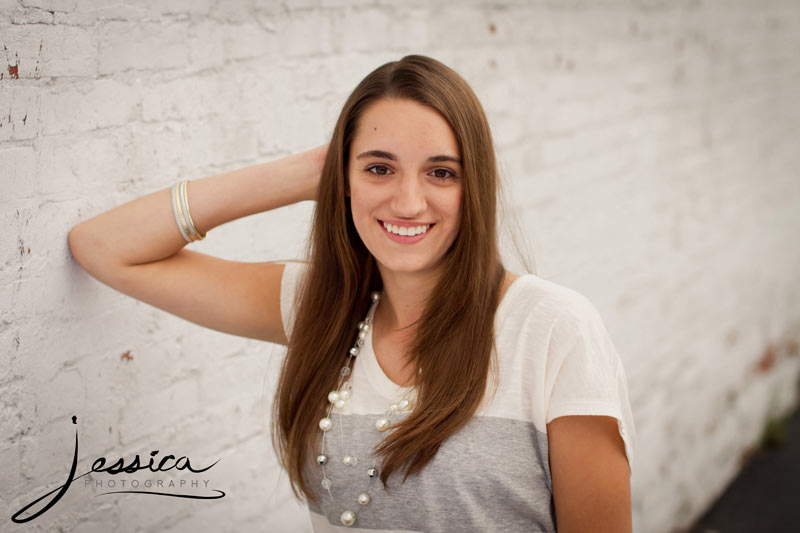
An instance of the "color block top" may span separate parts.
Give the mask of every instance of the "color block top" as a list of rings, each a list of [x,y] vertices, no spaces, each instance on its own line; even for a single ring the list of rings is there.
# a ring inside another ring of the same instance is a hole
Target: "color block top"
[[[390,478],[388,493],[378,478],[370,480],[366,469],[376,465],[371,452],[381,436],[374,424],[391,404],[413,390],[399,386],[388,378],[375,358],[370,330],[352,368],[352,396],[341,414],[332,414],[333,428],[326,433],[325,447],[329,460],[324,469],[331,482],[330,493],[321,486],[322,467],[316,467],[309,478],[312,487],[318,487],[319,504],[308,504],[312,523],[316,533],[381,530],[385,533],[489,531],[553,532],[557,529],[548,456],[547,423],[564,415],[603,415],[616,418],[631,471],[635,444],[635,427],[629,403],[626,376],[618,354],[594,305],[579,292],[529,273],[516,278],[504,295],[495,314],[495,325],[499,381],[494,395],[488,395],[475,417],[441,446],[436,456],[422,472],[400,483],[402,476]],[[297,288],[307,264],[289,262],[284,271],[281,290],[281,313],[288,338],[293,327]],[[340,517],[348,509],[356,514],[355,524],[346,528]],[[369,493],[370,501],[364,506],[357,502],[360,493]],[[356,465],[344,465],[343,455],[356,456]]]

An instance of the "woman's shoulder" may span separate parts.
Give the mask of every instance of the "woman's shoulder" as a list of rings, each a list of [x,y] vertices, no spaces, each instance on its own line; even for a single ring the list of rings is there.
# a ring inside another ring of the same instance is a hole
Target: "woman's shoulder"
[[[588,297],[581,292],[571,287],[533,273],[524,273],[520,274],[510,273],[506,278],[511,280],[501,300],[500,311],[539,322],[544,321],[559,321],[567,323],[574,327],[579,323],[594,322],[601,320],[598,310]]]
[[[275,262],[285,264],[284,270],[282,276],[280,297],[281,317],[287,337],[290,335],[293,329],[294,320],[297,304],[300,298],[300,288],[303,277],[309,266],[307,262],[299,260],[282,260]]]
[[[573,288],[558,282],[533,273],[519,273],[507,272],[504,284],[506,288],[505,293],[513,299],[522,299],[529,303],[540,300],[557,301],[567,305],[584,304],[589,300],[584,294]]]

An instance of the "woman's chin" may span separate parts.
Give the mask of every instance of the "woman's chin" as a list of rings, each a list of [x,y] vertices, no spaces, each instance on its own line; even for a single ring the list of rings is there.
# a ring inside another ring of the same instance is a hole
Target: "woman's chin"
[[[422,263],[413,263],[405,261],[383,261],[379,258],[376,258],[381,270],[382,274],[397,274],[412,275],[416,274],[421,275],[429,275],[436,271],[436,266],[428,262]]]

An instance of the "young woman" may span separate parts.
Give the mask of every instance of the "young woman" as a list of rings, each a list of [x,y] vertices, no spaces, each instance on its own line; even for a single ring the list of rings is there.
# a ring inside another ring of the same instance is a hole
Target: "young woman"
[[[274,403],[273,439],[296,496],[307,501],[315,531],[502,531],[631,532],[630,479],[635,436],[624,369],[596,308],[580,293],[531,274],[516,275],[504,270],[498,251],[495,220],[498,179],[491,133],[481,105],[465,81],[444,64],[416,54],[378,67],[358,85],[343,107],[329,145],[261,165],[176,185],[132,201],[78,225],[69,233],[72,255],[93,276],[122,292],[206,327],[288,346]],[[184,246],[224,222],[311,198],[317,202],[305,262],[234,263],[188,250]]]

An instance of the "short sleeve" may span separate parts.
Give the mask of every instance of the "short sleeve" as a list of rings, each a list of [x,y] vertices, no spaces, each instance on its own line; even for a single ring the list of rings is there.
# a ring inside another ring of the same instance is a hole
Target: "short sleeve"
[[[302,262],[287,262],[282,275],[280,299],[281,317],[284,329],[287,339],[290,338],[294,323],[297,304],[299,299],[298,290],[302,279],[307,269],[307,264]]]
[[[598,311],[590,301],[579,293],[575,293],[576,298],[570,299],[568,308],[559,318],[554,328],[554,335],[560,336],[562,340],[571,336],[573,340],[568,343],[561,342],[560,346],[572,346],[567,350],[556,350],[548,354],[548,371],[553,374],[546,378],[550,391],[547,409],[546,424],[559,417],[570,415],[602,415],[616,418],[631,472],[633,471],[636,434],[628,393],[627,380],[622,363]]]

